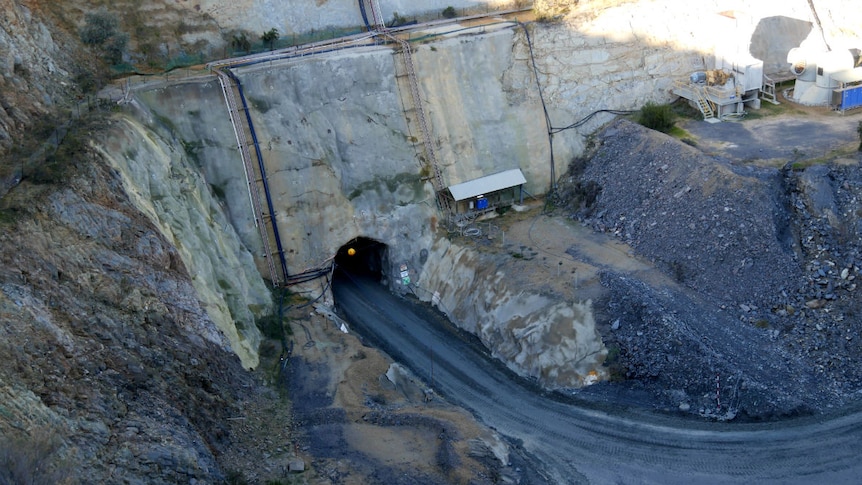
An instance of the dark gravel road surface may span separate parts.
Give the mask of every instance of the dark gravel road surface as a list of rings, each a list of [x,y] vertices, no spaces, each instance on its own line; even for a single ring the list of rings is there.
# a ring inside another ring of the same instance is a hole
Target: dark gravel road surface
[[[408,367],[443,397],[473,412],[478,419],[524,449],[537,473],[528,482],[576,483],[856,483],[862,474],[862,460],[857,459],[862,439],[862,409],[847,407],[841,415],[820,415],[779,422],[756,424],[714,423],[649,413],[642,409],[583,401],[558,395],[541,394],[508,372],[468,338],[463,338],[426,308],[392,294],[376,281],[342,275],[338,276],[332,288],[340,310],[362,336]]]

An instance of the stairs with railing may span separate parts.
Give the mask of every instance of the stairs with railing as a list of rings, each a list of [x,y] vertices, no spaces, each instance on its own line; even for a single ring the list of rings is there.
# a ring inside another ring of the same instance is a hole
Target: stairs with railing
[[[264,252],[264,256],[273,286],[280,286],[287,276],[285,270],[278,271],[274,258],[280,254],[272,250],[273,242],[278,243],[277,228],[273,219],[273,215],[265,212],[261,204],[261,191],[267,191],[264,181],[265,176],[252,160],[249,139],[250,135],[248,126],[242,121],[244,108],[239,105],[236,100],[239,87],[234,83],[232,78],[220,69],[216,69],[215,72],[222,88],[230,119],[236,138],[239,152],[242,160],[247,187],[254,218],[255,225],[259,230]]]
[[[448,214],[450,210],[449,200],[444,191],[446,188],[433,145],[431,132],[429,128],[422,102],[412,56],[411,48],[408,41],[387,35],[391,39],[399,43],[403,69],[407,80],[415,115],[416,122],[419,128],[423,144],[425,163],[433,175],[433,184],[439,208],[444,214]]]
[[[697,105],[704,117],[704,120],[708,120],[714,118],[714,111],[706,98],[704,97],[698,92],[699,95],[696,100]]]

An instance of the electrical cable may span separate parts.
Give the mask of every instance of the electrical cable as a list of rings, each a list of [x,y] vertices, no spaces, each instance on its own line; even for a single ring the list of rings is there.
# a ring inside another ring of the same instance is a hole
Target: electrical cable
[[[539,72],[536,63],[532,44],[529,32],[525,24],[517,22],[524,30],[535,78],[541,104],[543,109],[549,141],[550,163],[550,182],[549,195],[555,194],[556,184],[555,165],[553,145],[553,138],[552,125],[543,94],[539,78]]]
[[[595,116],[600,113],[609,113],[615,115],[627,115],[633,113],[637,111],[630,110],[602,109],[594,111],[582,119],[564,127],[557,128],[553,127],[551,129],[551,133],[558,133],[562,131],[582,126],[585,124]]]

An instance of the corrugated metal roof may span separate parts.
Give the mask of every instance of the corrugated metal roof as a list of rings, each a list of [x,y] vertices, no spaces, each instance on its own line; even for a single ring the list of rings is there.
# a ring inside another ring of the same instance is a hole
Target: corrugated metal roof
[[[520,169],[512,169],[479,178],[455,185],[450,186],[449,189],[454,199],[459,201],[480,195],[517,186],[526,183],[526,179]]]

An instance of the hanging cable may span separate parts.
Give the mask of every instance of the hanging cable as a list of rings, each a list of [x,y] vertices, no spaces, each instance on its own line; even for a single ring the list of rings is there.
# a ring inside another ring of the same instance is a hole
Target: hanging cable
[[[566,130],[579,127],[585,124],[595,116],[600,113],[608,113],[616,115],[626,115],[631,114],[635,112],[634,110],[623,110],[605,109],[601,109],[592,112],[588,115],[580,120],[564,127],[556,128],[551,128],[551,133],[557,133]]]
[[[530,55],[531,62],[535,77],[539,95],[545,119],[549,142],[550,160],[550,180],[549,195],[555,194],[556,184],[555,165],[553,145],[553,137],[552,126],[550,118],[544,98],[539,78],[539,72],[536,63],[529,31],[525,23],[517,22],[524,30],[527,43]]]

